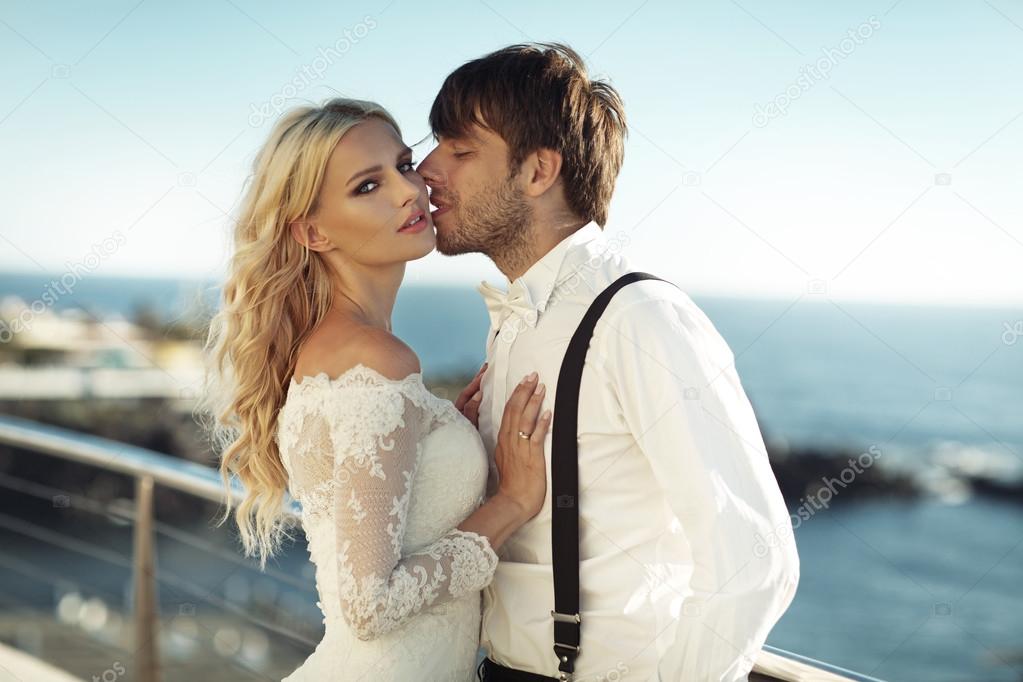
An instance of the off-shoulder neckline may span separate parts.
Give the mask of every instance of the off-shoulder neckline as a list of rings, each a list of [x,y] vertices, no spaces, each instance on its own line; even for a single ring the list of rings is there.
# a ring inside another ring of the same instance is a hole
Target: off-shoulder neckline
[[[351,375],[357,373],[371,375],[374,379],[387,384],[403,384],[411,382],[422,383],[422,372],[413,372],[400,379],[393,379],[384,375],[375,369],[360,362],[340,373],[337,377],[330,377],[327,372],[322,370],[312,375],[305,375],[301,377],[301,382],[297,381],[293,374],[289,382],[291,386],[298,388],[304,388],[315,384],[322,385],[336,386]]]

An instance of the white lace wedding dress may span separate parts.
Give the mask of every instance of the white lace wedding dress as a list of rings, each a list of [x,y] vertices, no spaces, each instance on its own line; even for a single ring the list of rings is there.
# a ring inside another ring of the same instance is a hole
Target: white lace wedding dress
[[[324,373],[290,381],[286,400],[278,416],[277,442],[289,477],[289,492],[302,504],[304,526],[325,625],[325,635],[308,659],[281,682],[333,682],[361,680],[455,680],[465,682],[474,679],[481,613],[481,589],[491,581],[498,558],[485,537],[455,528],[483,502],[488,472],[487,456],[475,427],[449,402],[430,393],[418,372],[399,380],[390,379],[361,363],[332,379]]]

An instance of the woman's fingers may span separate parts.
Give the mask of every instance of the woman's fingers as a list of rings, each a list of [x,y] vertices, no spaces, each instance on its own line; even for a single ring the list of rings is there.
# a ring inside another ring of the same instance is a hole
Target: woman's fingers
[[[478,389],[473,396],[466,401],[459,407],[458,403],[456,403],[456,407],[464,416],[475,424],[477,423],[479,408],[481,404],[482,396],[482,392]]]
[[[501,433],[517,436],[519,417],[526,403],[532,394],[537,378],[537,373],[533,372],[521,381],[513,391],[506,404],[502,418]]]
[[[465,407],[476,395],[480,390],[482,378],[489,363],[484,363],[473,379],[461,392],[454,403],[457,409],[463,412]]]
[[[475,426],[478,428],[478,422],[479,408],[481,403],[479,397],[475,397],[466,403],[463,412],[464,416]],[[482,395],[477,392],[478,395]]]
[[[543,452],[543,444],[551,423],[552,415],[551,410],[547,409],[540,415],[530,438],[531,445],[535,447],[539,447],[541,455]]]
[[[546,389],[539,381],[537,373],[533,372],[519,383],[513,390],[506,403],[502,419],[495,458],[500,478],[499,488],[512,499],[516,500],[533,517],[542,506],[547,488],[544,449],[545,440],[552,417],[550,409],[539,415]]]
[[[537,383],[534,391],[525,404],[518,420],[518,430],[523,433],[528,434],[532,434],[536,425],[545,392],[545,385],[542,383]]]

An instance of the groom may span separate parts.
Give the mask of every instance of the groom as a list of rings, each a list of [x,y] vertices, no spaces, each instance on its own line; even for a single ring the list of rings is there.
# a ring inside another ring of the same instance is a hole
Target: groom
[[[794,597],[800,568],[787,510],[769,464],[756,419],[735,370],[733,354],[710,321],[686,294],[668,282],[650,279],[621,288],[597,322],[585,359],[578,408],[578,505],[552,505],[551,480],[542,510],[503,545],[494,581],[485,589],[481,645],[488,654],[480,669],[483,680],[649,680],[697,682],[745,680],[769,632]],[[622,101],[610,84],[589,79],[580,56],[563,44],[513,45],[464,64],[447,77],[431,108],[430,123],[438,145],[417,168],[432,189],[438,251],[445,254],[482,253],[507,277],[508,293],[483,282],[479,287],[491,316],[486,369],[457,403],[477,426],[492,457],[503,408],[519,377],[535,369],[548,388],[546,407],[554,407],[557,392],[573,389],[556,383],[570,339],[596,297],[615,280],[635,269],[621,252],[628,238],[608,239],[603,233],[615,181],[623,160],[626,127]],[[556,513],[578,513],[579,613],[553,615],[552,519]],[[563,641],[577,624],[577,644]],[[555,457],[547,440],[547,471]]]

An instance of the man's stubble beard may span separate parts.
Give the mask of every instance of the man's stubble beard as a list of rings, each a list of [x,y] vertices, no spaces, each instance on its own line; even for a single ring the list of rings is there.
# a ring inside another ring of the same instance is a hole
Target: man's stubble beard
[[[457,232],[445,234],[437,230],[436,249],[444,255],[458,255],[468,253],[482,253],[498,264],[523,262],[530,257],[532,211],[522,192],[515,186],[513,177],[508,177],[493,190],[483,189],[471,205],[463,205],[457,195],[452,195],[457,211]]]

